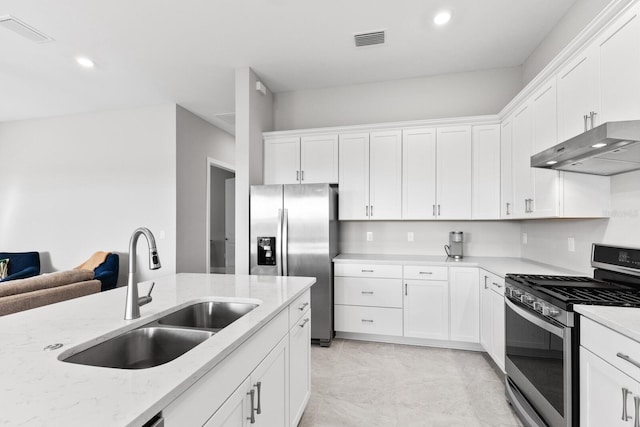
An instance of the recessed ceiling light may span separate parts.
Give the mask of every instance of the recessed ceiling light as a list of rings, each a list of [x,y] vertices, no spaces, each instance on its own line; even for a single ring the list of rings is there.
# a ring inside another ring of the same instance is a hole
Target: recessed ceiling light
[[[81,66],[87,68],[93,68],[96,66],[95,65],[94,61],[89,58],[85,57],[76,57],[76,62]]]
[[[592,148],[601,148],[607,146],[607,144],[605,143],[597,143],[593,145],[592,144]]]
[[[451,17],[451,12],[447,11],[441,11],[435,15],[433,21],[436,25],[440,26],[444,25],[450,21]]]
[[[551,160],[552,161],[547,161],[546,164],[549,165],[553,165],[557,163],[557,161]]]

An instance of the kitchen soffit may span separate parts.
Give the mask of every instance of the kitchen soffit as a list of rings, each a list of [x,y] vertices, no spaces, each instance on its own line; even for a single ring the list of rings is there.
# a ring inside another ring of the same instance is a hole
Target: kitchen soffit
[[[481,2],[450,0],[447,5],[454,13],[454,19],[445,27],[434,26],[432,18],[442,4],[417,0],[397,2],[377,2],[373,8],[369,0],[310,2],[295,0],[240,0],[172,2],[112,0],[108,2],[4,0],[0,6],[0,15],[12,15],[54,39],[52,43],[36,44],[0,27],[0,47],[3,51],[1,71],[4,101],[0,105],[0,121],[175,102],[216,124],[216,115],[234,110],[234,69],[251,66],[274,92],[338,86],[520,65],[576,0],[488,0]],[[383,28],[388,36],[383,48],[355,50],[352,34]],[[89,72],[78,68],[72,59],[80,54],[94,58],[98,66]]]

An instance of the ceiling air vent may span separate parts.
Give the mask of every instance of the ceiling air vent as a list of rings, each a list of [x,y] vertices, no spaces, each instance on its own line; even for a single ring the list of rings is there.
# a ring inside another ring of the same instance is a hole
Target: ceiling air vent
[[[385,40],[385,31],[376,31],[374,32],[362,33],[354,35],[355,43],[355,47],[360,47],[380,44],[384,44]]]
[[[12,31],[21,36],[37,43],[45,43],[53,41],[52,38],[39,31],[20,20],[10,15],[3,16],[0,16],[0,26]]]

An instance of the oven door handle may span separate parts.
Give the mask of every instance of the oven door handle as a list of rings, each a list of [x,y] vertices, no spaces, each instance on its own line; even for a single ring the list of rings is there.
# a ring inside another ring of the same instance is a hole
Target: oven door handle
[[[564,330],[534,315],[519,307],[513,303],[507,298],[505,298],[505,302],[507,306],[517,314],[525,319],[530,322],[561,338],[564,338]]]

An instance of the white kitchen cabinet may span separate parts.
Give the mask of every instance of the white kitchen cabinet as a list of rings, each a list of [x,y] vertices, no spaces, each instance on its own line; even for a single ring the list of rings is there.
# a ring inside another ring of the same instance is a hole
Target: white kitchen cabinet
[[[453,341],[461,341],[471,343],[480,343],[480,317],[479,272],[478,268],[472,267],[449,267],[449,283],[450,339]]]
[[[501,192],[501,184],[500,147],[501,143],[500,134],[500,124],[495,125],[473,126],[472,131],[472,219],[500,219]]]
[[[435,219],[436,191],[436,128],[418,128],[416,129],[408,129],[403,131],[403,157],[402,200],[403,204],[402,219]]]
[[[310,397],[311,391],[311,349],[309,344],[311,341],[311,313],[308,305],[306,309],[299,320],[292,326],[289,332],[289,402],[289,418],[291,427],[297,426],[302,416]]]
[[[505,371],[505,320],[504,297],[504,279],[491,273],[481,269],[480,271],[481,301],[480,323],[481,329],[480,338],[483,347],[503,372]]]
[[[472,187],[471,164],[471,126],[457,126],[455,127],[443,127],[437,129],[436,204],[436,214],[439,219],[466,219],[471,218],[471,191]]]
[[[406,337],[448,340],[449,330],[449,321],[448,280],[416,280],[404,279],[404,336]]]
[[[597,50],[590,46],[580,52],[577,56],[561,69],[557,75],[558,93],[558,130],[559,141],[564,141],[584,132],[591,125],[590,121],[585,121],[585,116],[589,116],[591,112],[597,113],[599,109],[598,100],[598,75]],[[595,116],[595,125],[599,124],[599,117]]]
[[[206,427],[249,427],[253,410],[250,395],[252,388],[250,378],[247,378],[225,402],[216,412],[204,425]]]
[[[640,417],[639,409],[640,401],[640,368],[636,365],[640,360],[640,347],[639,343],[589,319],[581,316],[580,349],[580,423],[581,427],[612,426],[635,426],[634,421]]]
[[[302,136],[267,138],[264,143],[264,184],[270,184],[321,183],[338,183],[338,136],[334,134],[324,135]]]
[[[513,166],[513,216],[516,218],[525,218],[530,212],[530,201],[533,197],[533,185],[532,170],[530,166],[530,159],[533,134],[531,110],[530,103],[526,102],[516,110],[513,116],[513,140],[512,144]]]
[[[514,217],[513,208],[514,193],[513,190],[513,116],[509,116],[501,123],[500,145],[500,218],[505,219],[510,219]]]
[[[400,131],[387,131],[358,134],[350,134],[340,135],[339,146],[339,219],[344,220],[355,220],[370,219],[381,220],[400,219],[402,211],[401,197],[402,183],[402,139]]]
[[[598,50],[599,62],[599,85],[600,95],[599,110],[600,122],[628,120],[637,120],[640,116],[640,54],[640,5],[636,5],[610,25],[598,38],[595,43]]]
[[[266,139],[264,143],[264,184],[294,184],[299,182],[300,148],[300,137],[297,136],[293,137],[283,137]]]
[[[268,427],[273,426],[283,426],[288,425],[289,417],[288,409],[289,395],[289,381],[288,338],[284,337],[280,342],[260,364],[253,372],[250,377],[251,385],[256,390],[255,399],[255,408],[260,407],[260,413],[255,415],[256,421],[255,425]]]
[[[402,131],[373,132],[370,135],[370,177],[369,182],[370,200],[369,219],[386,220],[401,219],[402,211]]]

